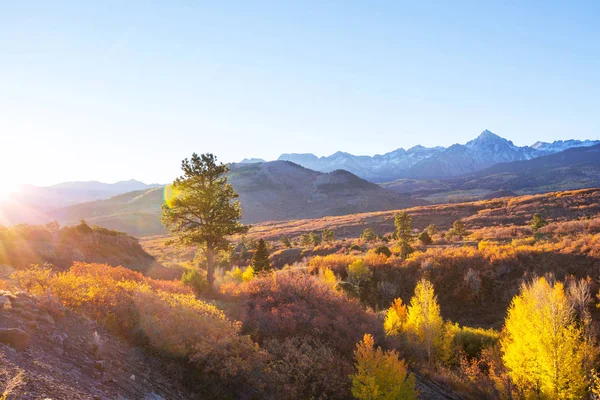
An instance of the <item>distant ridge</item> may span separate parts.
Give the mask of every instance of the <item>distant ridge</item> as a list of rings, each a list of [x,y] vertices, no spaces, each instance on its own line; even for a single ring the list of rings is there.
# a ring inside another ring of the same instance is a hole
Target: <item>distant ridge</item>
[[[476,138],[464,144],[455,144],[447,148],[415,146],[407,150],[401,148],[382,155],[368,156],[358,156],[343,152],[337,152],[327,157],[319,157],[309,153],[300,154],[292,153],[282,154],[279,159],[293,162],[311,169],[323,172],[328,172],[338,169],[345,169],[362,178],[375,182],[385,182],[400,179],[433,179],[454,177],[472,173],[499,163],[527,160],[577,147],[587,147],[600,144],[600,140],[574,140],[556,141],[551,143],[537,142],[531,146],[520,147],[486,129]]]
[[[239,194],[245,223],[254,223],[272,220],[281,220],[311,218],[352,213],[394,209],[423,204],[423,202],[386,190],[347,171],[337,170],[330,173],[317,172],[287,161],[275,161],[260,163],[239,163],[230,165],[229,181]],[[107,199],[65,207],[52,212],[51,216],[63,223],[74,223],[83,218],[91,224],[95,224],[112,229],[117,229],[135,236],[144,236],[165,233],[159,221],[160,207],[163,203],[163,191],[160,187],[146,190],[126,193]]]

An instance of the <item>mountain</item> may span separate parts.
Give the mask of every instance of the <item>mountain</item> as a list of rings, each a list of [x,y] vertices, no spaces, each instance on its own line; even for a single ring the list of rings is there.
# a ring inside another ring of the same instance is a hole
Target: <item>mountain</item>
[[[362,178],[375,182],[385,182],[401,179],[425,179],[455,177],[475,172],[499,163],[527,160],[577,147],[586,147],[600,144],[598,140],[594,141],[590,140],[583,141],[577,140],[557,141],[552,143],[538,142],[531,146],[520,147],[488,130],[484,130],[478,137],[464,144],[456,144],[447,148],[441,147],[427,148],[419,145],[407,150],[401,148],[382,155],[368,156],[356,156],[348,153],[340,152],[324,157],[317,157],[312,154],[282,154],[278,159],[290,161],[308,168],[323,172],[329,172],[338,169],[345,169]]]
[[[480,189],[507,190],[519,193],[539,193],[548,191],[600,187],[600,145],[570,148],[564,151],[530,160],[498,164],[463,178],[464,182],[460,185],[460,189]]]
[[[243,223],[254,223],[273,220],[304,219],[335,215],[402,208],[424,203],[384,189],[349,172],[338,170],[326,173],[314,171],[286,161],[275,161],[263,163],[232,164],[228,179],[239,195],[243,213]],[[97,224],[104,227],[126,232],[135,236],[146,236],[165,232],[158,218],[161,206],[164,202],[164,186],[143,191],[136,191],[123,194],[107,199],[64,207],[49,214],[64,224],[76,223],[82,218],[91,224]]]
[[[600,187],[600,145],[593,146],[574,147],[561,152],[530,159],[496,164],[477,172],[454,178],[432,179],[401,179],[380,184],[386,189],[435,203],[475,200],[521,194],[543,193],[553,191]]]
[[[257,163],[261,163],[265,162],[265,160],[260,158],[244,158],[241,162],[240,160],[240,164],[246,164]]]
[[[22,185],[16,193],[12,194],[9,200],[0,201],[0,224],[8,225],[16,223],[40,223],[48,220],[48,212],[54,209],[76,204],[113,197],[113,196],[137,190],[145,190],[160,186],[159,184],[147,184],[134,180],[128,180],[111,184],[94,181],[74,182],[67,182],[45,187],[29,185]]]
[[[73,190],[96,193],[102,192],[103,193],[111,193],[115,194],[124,193],[137,190],[143,190],[160,186],[159,184],[151,184],[149,185],[139,181],[133,179],[126,181],[120,181],[112,184],[95,181],[81,181],[61,183],[47,187],[49,189]]]

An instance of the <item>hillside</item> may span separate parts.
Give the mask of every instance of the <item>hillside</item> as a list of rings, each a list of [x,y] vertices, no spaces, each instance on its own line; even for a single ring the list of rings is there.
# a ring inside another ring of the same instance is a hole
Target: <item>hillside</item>
[[[164,268],[155,261],[153,257],[142,248],[137,239],[124,233],[97,227],[91,228],[87,225],[80,224],[76,226],[71,226],[58,229],[46,226],[19,225],[11,228],[0,226],[0,265],[7,265],[18,269],[25,268],[34,264],[43,265],[47,263],[58,269],[65,269],[69,267],[75,262],[96,262],[116,266],[120,265],[153,276],[159,276],[164,272]]]
[[[555,192],[543,194],[499,198],[473,202],[412,207],[403,210],[412,216],[413,224],[416,229],[422,229],[433,223],[441,229],[448,229],[456,219],[463,219],[470,228],[497,226],[508,224],[524,224],[531,219],[534,213],[543,213],[545,217],[554,220],[567,220],[593,216],[600,213],[600,189],[582,189],[582,190]],[[310,219],[264,223],[254,225],[249,232],[250,237],[262,237],[275,240],[284,235],[295,237],[305,233],[322,230],[326,228],[333,230],[338,238],[357,238],[366,227],[371,227],[380,235],[394,231],[394,215],[401,210],[392,210]]]
[[[17,192],[12,194],[9,199],[0,200],[0,224],[9,225],[19,223],[46,223],[50,217],[46,214],[52,210],[81,203],[110,198],[120,194],[138,190],[147,190],[160,185],[154,184],[149,185],[135,180],[128,180],[111,184],[94,181],[67,182],[45,187],[29,185],[22,185]]]
[[[176,373],[182,374],[181,367],[174,362],[159,358],[128,344],[97,323],[76,313],[66,310],[57,304],[43,303],[41,299],[19,291],[13,292],[1,290],[0,295],[1,302],[0,311],[0,387],[8,399],[63,399],[76,400],[128,398],[149,400],[174,399],[188,399],[193,397],[177,379]]]
[[[310,170],[289,162],[275,161],[275,162],[232,165],[228,180],[239,194],[245,223],[256,223],[271,220],[284,220],[302,218],[311,218],[360,212],[402,208],[420,203],[404,196],[386,190],[345,171],[334,171],[330,173],[323,173]],[[138,236],[144,236],[163,233],[164,230],[159,220],[160,208],[164,201],[164,188],[156,188],[148,190],[126,193],[109,199],[75,205],[54,211],[51,216],[64,223],[73,223],[83,218],[92,223]]]

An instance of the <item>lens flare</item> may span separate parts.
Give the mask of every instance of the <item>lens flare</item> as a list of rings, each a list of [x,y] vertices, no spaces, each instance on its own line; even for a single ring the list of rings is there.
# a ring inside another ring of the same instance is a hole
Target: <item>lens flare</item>
[[[177,198],[181,193],[181,190],[176,189],[172,184],[169,184],[164,187],[163,191],[163,195],[164,203],[170,208],[172,208],[173,200]]]

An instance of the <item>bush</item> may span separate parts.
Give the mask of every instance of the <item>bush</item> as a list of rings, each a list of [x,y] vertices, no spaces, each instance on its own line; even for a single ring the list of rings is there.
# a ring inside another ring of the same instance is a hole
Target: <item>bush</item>
[[[423,245],[428,246],[426,245],[430,245],[434,242],[427,231],[423,231],[423,232],[419,234],[418,239]]]
[[[316,277],[297,270],[277,271],[271,276],[259,277],[238,286],[236,290],[228,286],[227,293],[238,299],[243,306],[242,319],[244,331],[252,334],[255,339],[261,343],[269,339],[283,339],[295,336],[301,337],[308,336],[318,339],[327,344],[340,353],[350,355],[355,344],[366,332],[373,333],[378,337],[382,337],[382,328],[375,314],[366,311],[357,301],[349,299],[344,293],[335,290],[323,283]]]
[[[208,287],[208,283],[206,277],[197,270],[195,269],[190,269],[183,273],[181,277],[181,282],[185,285],[191,287],[194,291],[198,295],[204,292]]]
[[[362,249],[359,245],[355,244],[351,245],[353,246],[350,246],[349,250],[352,251],[362,251]]]
[[[386,256],[386,257],[390,257],[392,253],[388,247],[384,245],[380,245],[373,251],[377,254],[382,254]]]
[[[243,394],[257,396],[265,387],[267,378],[263,369],[268,357],[249,337],[240,335],[241,323],[229,320],[217,307],[196,299],[190,288],[177,281],[163,281],[147,278],[139,273],[120,267],[113,268],[107,265],[77,263],[68,271],[53,275],[48,279],[50,294],[58,298],[64,306],[92,318],[133,342],[147,346],[164,356],[187,360],[203,372],[195,382],[207,398],[238,398]],[[37,272],[21,271],[20,276],[23,280],[28,272],[35,276]]]

